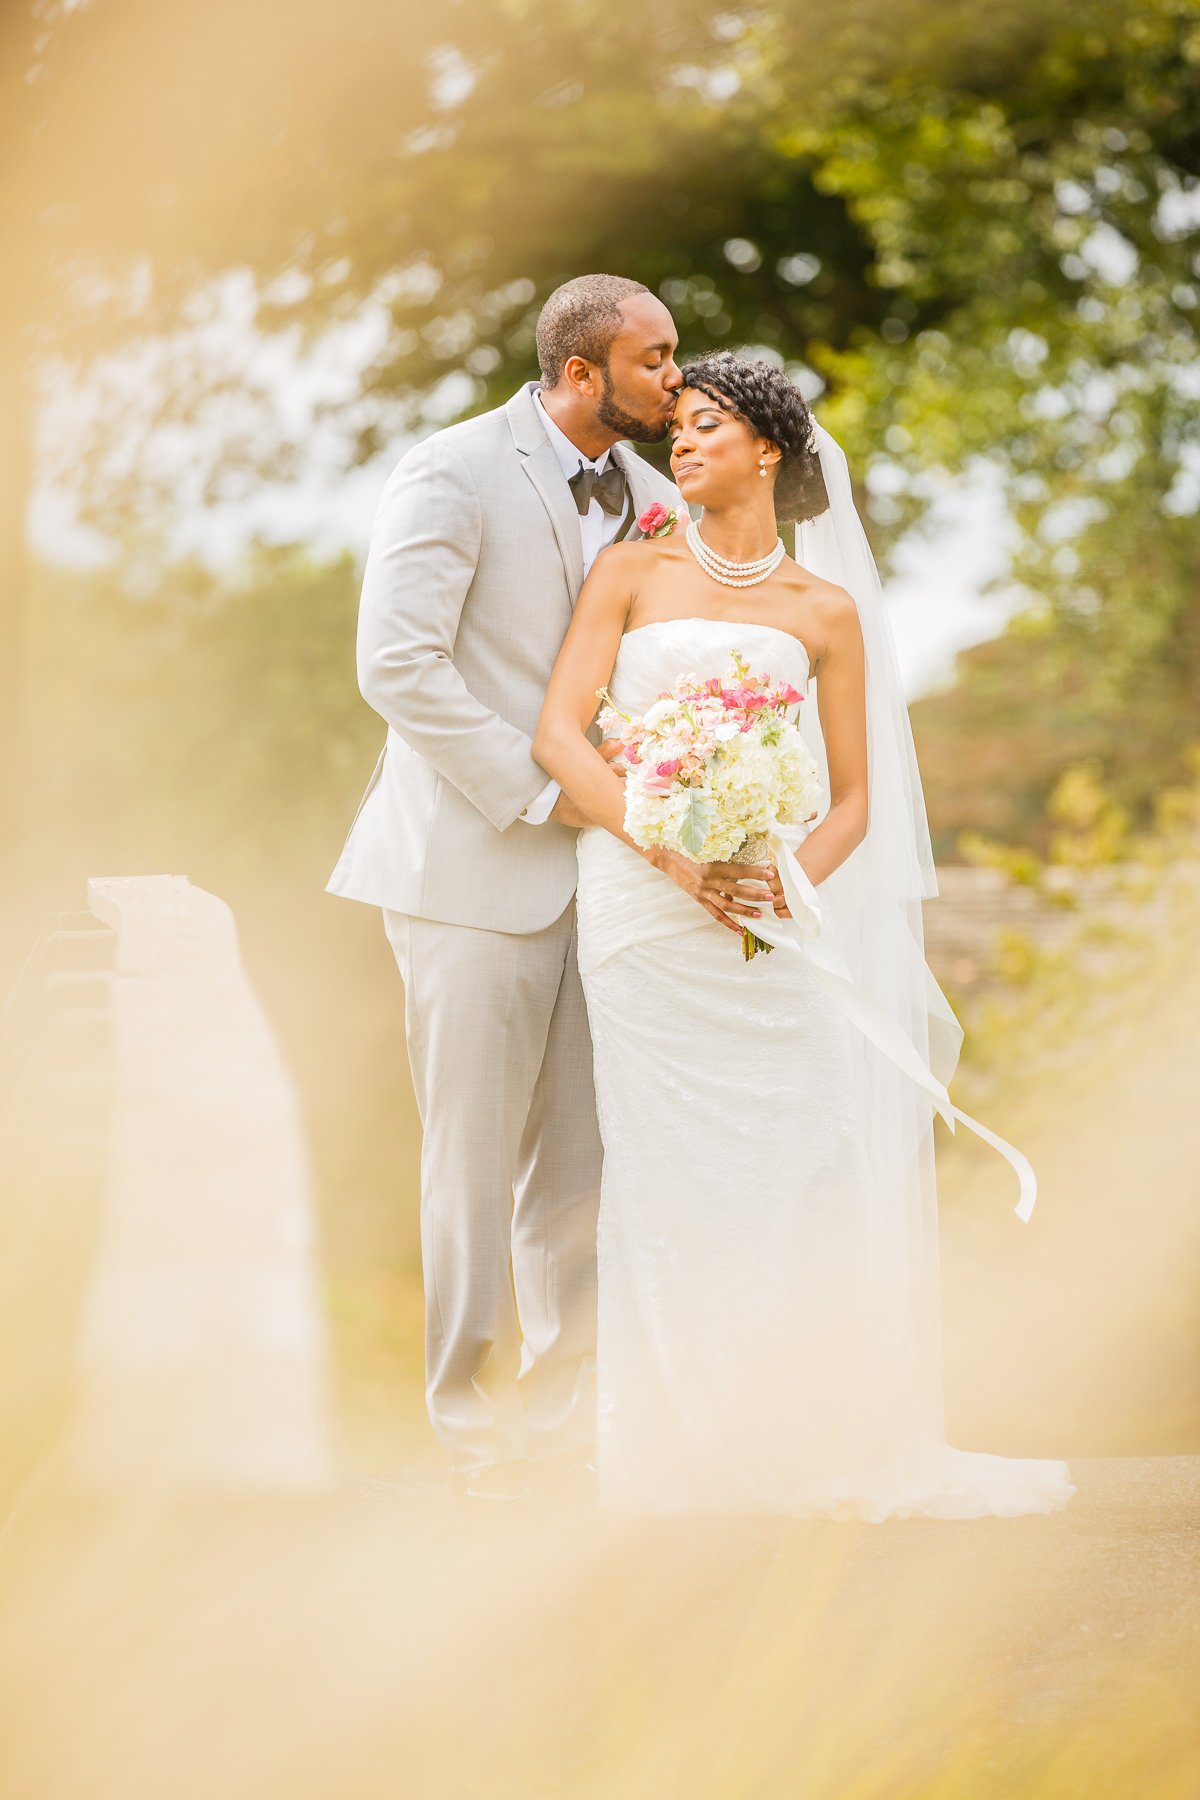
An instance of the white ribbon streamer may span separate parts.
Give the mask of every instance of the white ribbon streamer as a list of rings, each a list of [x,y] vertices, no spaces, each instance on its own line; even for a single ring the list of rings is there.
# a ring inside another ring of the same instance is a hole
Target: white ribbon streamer
[[[776,822],[767,836],[792,916],[787,920],[768,910],[753,927],[755,935],[777,947],[786,947],[804,954],[821,984],[838,1002],[858,1029],[933,1099],[935,1107],[953,1133],[959,1121],[1000,1152],[1012,1166],[1020,1181],[1020,1198],[1014,1210],[1027,1223],[1036,1203],[1037,1181],[1030,1162],[1017,1148],[954,1105],[944,1084],[938,1080],[906,1032],[876,1000],[856,983],[839,948],[829,939],[817,890],[793,854],[805,837],[804,829]]]

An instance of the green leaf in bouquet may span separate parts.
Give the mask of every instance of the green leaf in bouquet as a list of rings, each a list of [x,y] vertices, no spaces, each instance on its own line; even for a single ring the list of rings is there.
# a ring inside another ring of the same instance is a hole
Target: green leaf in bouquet
[[[687,808],[683,815],[680,830],[680,844],[689,856],[699,859],[702,855],[713,816],[713,800],[699,789],[689,792]]]

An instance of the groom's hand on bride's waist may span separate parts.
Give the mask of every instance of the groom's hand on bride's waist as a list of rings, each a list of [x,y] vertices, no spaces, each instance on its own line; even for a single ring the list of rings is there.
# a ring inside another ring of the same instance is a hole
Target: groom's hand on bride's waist
[[[594,822],[576,806],[561,790],[549,817],[556,822],[578,830]],[[624,746],[620,739],[605,739],[597,747],[600,755],[611,765],[622,753]],[[626,770],[621,767],[614,767],[611,772],[624,782]]]
[[[575,803],[561,790],[549,815],[550,820],[573,829],[580,829],[592,822]]]

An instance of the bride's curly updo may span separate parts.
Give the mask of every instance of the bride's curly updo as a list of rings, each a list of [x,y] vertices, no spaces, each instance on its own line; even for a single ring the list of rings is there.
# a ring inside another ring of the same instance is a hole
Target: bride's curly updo
[[[743,357],[729,351],[716,351],[688,363],[682,368],[683,387],[695,389],[748,424],[754,433],[770,440],[782,451],[774,492],[775,511],[778,522],[801,522],[824,513],[829,504],[816,448],[812,414],[806,402],[787,375],[767,362]]]

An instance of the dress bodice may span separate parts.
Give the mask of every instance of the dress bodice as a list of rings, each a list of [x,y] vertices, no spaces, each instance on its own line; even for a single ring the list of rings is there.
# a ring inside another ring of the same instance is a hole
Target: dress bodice
[[[672,687],[681,675],[693,673],[706,677],[724,674],[731,654],[738,651],[755,672],[790,681],[802,690],[808,683],[810,672],[808,654],[800,640],[783,629],[769,625],[695,616],[651,622],[622,636],[609,687],[622,709],[636,714],[644,711],[666,688]]]

